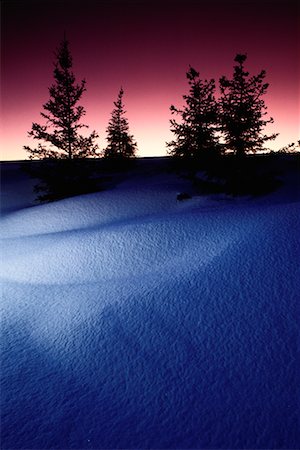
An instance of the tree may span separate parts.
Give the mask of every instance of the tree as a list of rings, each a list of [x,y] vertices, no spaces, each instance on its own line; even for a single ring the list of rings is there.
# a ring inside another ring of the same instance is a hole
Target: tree
[[[217,134],[218,129],[217,122],[217,113],[218,107],[215,98],[215,82],[213,79],[209,80],[201,80],[197,71],[191,66],[186,74],[189,86],[189,94],[182,96],[186,103],[183,109],[179,109],[172,105],[170,106],[171,113],[179,115],[181,119],[179,123],[174,119],[170,120],[171,126],[171,130],[175,135],[175,139],[167,144],[169,152],[172,156],[183,157],[195,159],[214,153],[219,148]]]
[[[80,119],[85,115],[85,109],[77,104],[86,88],[84,79],[77,85],[72,69],[72,57],[69,48],[69,41],[64,37],[56,54],[56,59],[54,71],[54,77],[55,81],[49,89],[50,98],[48,102],[43,105],[45,111],[40,114],[46,121],[46,125],[41,125],[33,122],[31,131],[27,134],[32,138],[43,142],[38,144],[37,148],[32,149],[29,145],[23,147],[29,154],[29,159],[43,159],[47,158],[56,159],[64,159],[83,158],[96,156],[96,151],[98,147],[94,142],[98,136],[95,130],[88,137],[78,134],[81,128],[87,128],[89,127],[80,123]]]
[[[114,102],[115,107],[112,112],[108,127],[107,128],[107,137],[108,145],[103,153],[106,158],[126,158],[126,159],[135,157],[135,154],[137,150],[137,145],[132,135],[129,134],[129,127],[128,120],[125,116],[126,110],[125,112],[124,107],[123,100],[124,90],[121,88],[119,92],[118,97],[116,102]]]
[[[299,152],[300,150],[300,141],[299,139],[296,143],[294,142],[291,143],[279,149],[279,153],[290,153]]]
[[[262,133],[265,126],[269,123],[273,123],[273,118],[266,119],[267,113],[265,103],[262,97],[267,91],[269,84],[264,82],[266,72],[263,70],[257,75],[249,77],[249,72],[245,71],[244,64],[247,56],[243,54],[237,54],[234,60],[237,64],[234,68],[233,78],[230,80],[223,76],[220,79],[220,86],[221,94],[219,103],[220,105],[220,121],[227,149],[233,151],[235,155],[240,156],[244,155],[249,152],[255,152],[261,149],[266,141],[275,139],[278,134],[272,134],[268,136]]]

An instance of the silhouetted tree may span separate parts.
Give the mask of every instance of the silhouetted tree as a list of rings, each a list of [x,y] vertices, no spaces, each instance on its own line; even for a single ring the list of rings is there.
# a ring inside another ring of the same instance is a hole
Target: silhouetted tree
[[[29,159],[46,159],[46,161],[28,166],[27,171],[35,178],[40,179],[40,183],[35,186],[35,191],[38,195],[37,200],[42,201],[49,201],[99,190],[101,181],[95,172],[95,167],[88,158],[97,156],[96,152],[98,147],[95,140],[98,136],[95,130],[89,136],[84,136],[79,133],[80,128],[89,128],[79,122],[85,114],[85,109],[77,104],[85,90],[85,79],[77,85],[72,69],[72,60],[68,40],[64,37],[57,51],[54,72],[54,84],[49,88],[50,98],[48,102],[43,105],[44,111],[40,114],[46,121],[45,126],[34,122],[28,136],[40,141],[35,149],[24,145],[25,150],[29,153]]]
[[[106,158],[134,158],[137,150],[137,145],[132,135],[129,134],[129,127],[128,120],[125,116],[126,110],[125,112],[124,107],[123,100],[124,90],[121,88],[119,92],[118,97],[116,102],[114,102],[115,107],[112,112],[108,127],[107,128],[107,137],[108,145],[103,153]]]
[[[176,114],[180,116],[180,120],[179,124],[175,119],[170,119],[171,127],[171,131],[175,134],[175,139],[167,144],[170,155],[178,157],[194,158],[201,158],[219,149],[217,133],[218,129],[217,122],[217,115],[218,107],[215,98],[215,82],[213,79],[209,80],[200,80],[198,72],[191,66],[186,74],[189,86],[189,94],[182,96],[186,103],[182,109],[178,109],[172,104],[170,108],[172,114]]]
[[[220,79],[220,86],[221,94],[219,103],[220,105],[220,121],[227,149],[232,151],[239,156],[244,155],[248,152],[254,152],[261,149],[266,141],[275,139],[278,134],[265,135],[261,132],[268,123],[273,123],[273,118],[266,119],[266,107],[262,97],[267,91],[269,84],[264,82],[266,72],[263,70],[257,75],[249,77],[249,72],[245,71],[244,64],[247,56],[243,54],[237,54],[234,60],[237,64],[234,68],[233,78],[230,80],[223,76]]]
[[[294,142],[291,143],[279,149],[279,152],[282,153],[291,153],[300,152],[300,141],[299,139],[296,143]]]
[[[67,159],[93,157],[96,156],[96,151],[98,147],[94,142],[98,136],[95,130],[87,137],[79,135],[79,129],[87,126],[80,123],[80,119],[85,115],[85,111],[82,106],[78,106],[78,102],[86,88],[84,79],[79,85],[75,81],[75,77],[72,71],[72,57],[69,48],[69,44],[65,36],[56,54],[56,59],[54,73],[55,82],[49,89],[50,97],[49,101],[43,105],[45,111],[40,114],[46,121],[46,125],[41,125],[37,123],[32,123],[32,129],[27,135],[44,143],[38,143],[38,147],[33,149],[27,145],[23,147],[29,154],[29,159],[43,159],[47,158],[60,159]]]

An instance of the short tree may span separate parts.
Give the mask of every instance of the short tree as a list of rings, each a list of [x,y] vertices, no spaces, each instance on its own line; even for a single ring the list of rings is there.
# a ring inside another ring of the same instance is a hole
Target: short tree
[[[129,125],[128,120],[125,116],[126,112],[124,109],[123,99],[124,91],[121,87],[119,92],[118,97],[116,102],[114,102],[115,107],[112,112],[108,127],[107,128],[107,137],[108,145],[104,151],[104,156],[107,158],[126,158],[126,159],[135,157],[137,149],[137,145],[133,137],[129,132]]]
[[[300,152],[300,141],[299,139],[296,143],[294,142],[291,143],[279,149],[279,153],[289,153]]]
[[[215,98],[215,82],[213,79],[209,80],[200,80],[199,73],[194,68],[190,67],[186,75],[188,80],[189,88],[189,94],[182,96],[186,103],[182,109],[178,109],[173,105],[170,106],[171,113],[180,116],[180,123],[173,119],[170,120],[171,126],[171,131],[175,134],[175,139],[167,144],[171,156],[191,158],[200,158],[216,151],[219,147],[217,133],[218,129],[217,122],[217,113],[218,107]]]
[[[85,109],[77,104],[86,88],[84,79],[77,85],[72,69],[72,57],[69,48],[69,44],[65,36],[56,54],[56,59],[54,71],[54,76],[55,82],[49,89],[50,97],[49,101],[43,105],[45,111],[40,114],[46,121],[46,125],[41,125],[37,123],[32,123],[32,128],[28,135],[34,139],[41,141],[35,149],[28,146],[23,147],[29,154],[29,159],[43,159],[47,158],[58,159],[67,159],[93,157],[96,156],[96,151],[98,147],[94,141],[98,136],[95,130],[89,136],[85,136],[78,134],[80,129],[87,126],[80,123],[80,119],[85,115]]]
[[[257,75],[249,77],[249,72],[245,71],[244,64],[247,56],[243,54],[237,54],[234,61],[238,64],[234,66],[233,78],[230,80],[223,76],[220,79],[220,86],[221,94],[219,102],[220,106],[220,122],[227,150],[232,150],[236,155],[241,156],[249,152],[255,152],[262,149],[263,145],[266,141],[275,139],[278,134],[267,135],[262,132],[265,126],[269,123],[273,123],[273,118],[266,119],[267,113],[265,103],[262,97],[267,91],[269,84],[264,82],[266,72],[263,70]]]

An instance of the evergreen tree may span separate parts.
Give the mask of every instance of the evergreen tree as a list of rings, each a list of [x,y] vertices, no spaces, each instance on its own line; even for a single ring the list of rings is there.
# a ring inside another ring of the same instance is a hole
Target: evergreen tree
[[[65,36],[56,54],[56,59],[54,73],[55,82],[49,89],[50,97],[49,101],[43,105],[45,111],[40,114],[46,121],[46,125],[41,125],[37,123],[32,123],[32,129],[27,135],[44,143],[38,143],[38,147],[33,149],[27,145],[23,147],[29,154],[30,159],[39,158],[67,159],[93,157],[96,156],[96,151],[98,147],[94,142],[98,136],[95,130],[87,137],[78,134],[80,129],[87,126],[80,123],[80,119],[85,115],[85,111],[82,106],[78,106],[78,102],[86,89],[84,79],[77,85],[72,69],[72,57],[69,48],[69,44]]]
[[[221,92],[220,103],[220,121],[227,149],[232,151],[239,156],[244,155],[250,151],[254,152],[258,150],[262,149],[264,142],[275,139],[278,134],[272,134],[268,136],[262,133],[263,128],[269,123],[273,123],[273,118],[266,119],[266,107],[262,97],[266,92],[269,85],[263,81],[267,73],[263,70],[257,75],[249,77],[249,72],[245,71],[244,64],[247,56],[242,54],[237,54],[234,61],[238,64],[234,66],[233,78],[230,80],[224,76],[220,78],[220,88]]]
[[[118,97],[116,102],[114,102],[115,107],[112,112],[108,127],[107,128],[107,137],[108,145],[104,152],[104,156],[108,158],[134,158],[137,150],[137,145],[132,135],[129,134],[129,127],[128,120],[125,116],[126,110],[125,112],[124,107],[123,100],[124,90],[121,88],[119,92]]]
[[[219,148],[217,133],[218,129],[217,124],[217,113],[218,107],[215,98],[215,82],[213,79],[209,80],[201,80],[198,73],[194,68],[190,67],[186,75],[188,80],[189,88],[189,94],[182,96],[186,103],[182,109],[178,109],[172,104],[170,108],[172,114],[176,114],[180,116],[180,120],[179,124],[175,119],[170,119],[171,127],[171,131],[175,134],[175,139],[167,144],[169,150],[169,154],[173,156],[197,159],[208,156],[216,152]]]
[[[279,152],[282,153],[290,153],[299,152],[300,150],[300,141],[299,139],[296,143],[294,142],[291,143],[279,149]]]

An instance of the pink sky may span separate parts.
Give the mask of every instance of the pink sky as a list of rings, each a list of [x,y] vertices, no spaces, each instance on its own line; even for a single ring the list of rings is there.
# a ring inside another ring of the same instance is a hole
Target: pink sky
[[[49,0],[4,0],[2,10],[1,144],[1,159],[24,159],[28,156],[21,147],[34,143],[26,137],[33,121],[44,123],[41,117],[42,105],[49,99],[48,88],[53,80],[54,53],[65,31],[69,40],[74,62],[74,72],[78,81],[86,77],[87,89],[80,102],[87,110],[83,122],[100,133],[99,148],[105,147],[105,131],[120,85],[125,89],[124,100],[131,130],[137,140],[140,156],[166,155],[165,142],[172,138],[169,128],[169,107],[172,103],[178,106],[182,105],[182,95],[188,91],[185,73],[190,64],[198,70],[203,78],[218,78],[223,75],[231,76],[235,53],[248,53],[247,67],[252,75],[265,68],[270,86],[265,98],[269,115],[274,117],[275,122],[267,131],[280,133],[279,138],[269,144],[272,149],[277,149],[299,138],[299,11],[295,0],[212,0],[208,2],[169,0],[107,0],[103,1]]]

